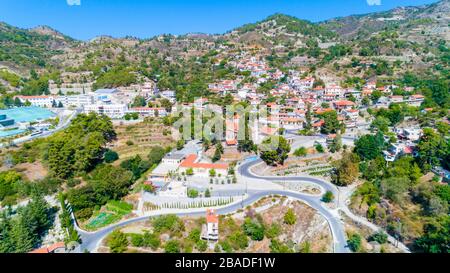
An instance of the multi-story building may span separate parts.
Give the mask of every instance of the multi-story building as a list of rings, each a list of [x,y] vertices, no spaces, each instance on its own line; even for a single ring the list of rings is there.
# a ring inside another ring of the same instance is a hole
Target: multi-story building
[[[128,108],[126,104],[114,104],[96,103],[98,104],[85,105],[84,107],[84,111],[85,113],[96,112],[96,113],[105,115],[113,119],[120,119],[124,117],[128,110]]]
[[[55,97],[53,96],[46,96],[42,95],[44,96],[18,96],[14,97],[17,98],[22,102],[20,103],[24,104],[28,102],[33,106],[48,108],[52,107],[55,101]]]
[[[136,108],[132,108],[127,112],[132,113],[137,113],[142,117],[163,117],[167,116],[167,112],[165,108],[160,108],[142,107],[134,107]]]

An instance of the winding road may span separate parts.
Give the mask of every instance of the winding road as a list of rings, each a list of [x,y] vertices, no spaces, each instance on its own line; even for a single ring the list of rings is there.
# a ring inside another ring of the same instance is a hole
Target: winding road
[[[321,201],[321,196],[317,196],[286,190],[281,190],[276,187],[272,190],[262,190],[252,187],[247,190],[248,197],[240,202],[232,204],[228,206],[217,209],[216,212],[221,215],[233,213],[254,203],[264,197],[272,195],[281,195],[290,197],[302,201],[319,212],[328,222],[333,238],[333,244],[334,252],[339,253],[346,253],[350,252],[347,246],[345,232],[341,221],[337,213],[332,213],[329,208],[325,207]],[[130,224],[148,220],[150,218],[169,213],[162,211],[156,212],[150,216],[137,217],[120,222],[94,232],[88,232],[81,229],[75,224],[75,226],[81,237],[82,243],[80,247],[81,251],[95,252],[103,239],[111,232],[116,229]],[[279,181],[303,181],[315,184],[327,191],[331,191],[335,194],[338,194],[336,187],[325,181],[310,177],[261,177],[256,175],[251,172],[251,168],[256,165],[261,163],[260,159],[247,161],[239,165],[238,169],[241,179],[246,180],[251,179],[260,183],[273,184],[270,182]],[[195,217],[204,216],[206,209],[203,211],[191,211],[170,213],[179,216],[188,216]]]

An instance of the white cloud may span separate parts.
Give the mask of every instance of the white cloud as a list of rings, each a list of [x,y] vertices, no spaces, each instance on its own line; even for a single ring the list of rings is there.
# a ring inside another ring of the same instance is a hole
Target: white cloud
[[[377,6],[381,5],[381,0],[366,0],[368,5],[371,6],[377,5]]]
[[[77,5],[77,6],[81,5],[81,0],[66,0],[68,5],[72,6]]]

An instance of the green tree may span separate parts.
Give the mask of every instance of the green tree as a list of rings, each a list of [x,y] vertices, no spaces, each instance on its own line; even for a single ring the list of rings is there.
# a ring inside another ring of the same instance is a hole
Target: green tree
[[[359,157],[353,153],[345,152],[342,157],[342,159],[337,161],[333,163],[334,169],[332,176],[333,183],[339,186],[346,186],[351,184],[356,181],[359,174]]]
[[[280,136],[272,136],[263,141],[260,148],[261,152],[260,153],[261,159],[266,162],[266,164],[270,165],[279,164],[284,164],[284,162],[287,158],[291,148],[288,142],[284,137]]]
[[[341,150],[342,146],[342,139],[340,135],[338,133],[336,136],[328,146],[329,151],[333,153],[338,152]]]
[[[187,194],[189,198],[197,198],[199,194],[197,190],[193,189],[189,189]]]
[[[384,133],[387,133],[389,128],[390,123],[389,119],[386,118],[382,116],[377,116],[373,122],[372,121],[371,127],[372,129],[376,129]]]
[[[327,191],[322,198],[322,201],[326,203],[329,203],[333,201],[334,200],[334,196],[332,192],[331,191]]]
[[[255,241],[260,241],[264,239],[265,228],[264,225],[252,219],[247,217],[244,222],[242,226],[242,228],[245,234]]]
[[[294,209],[289,208],[285,214],[283,220],[284,218],[284,223],[290,225],[294,225],[296,223],[297,219],[295,214],[293,210]]]
[[[348,245],[350,249],[354,252],[358,252],[361,250],[362,244],[362,239],[360,235],[356,233],[350,236],[347,242]]]
[[[374,241],[379,243],[380,244],[384,244],[388,242],[388,238],[387,234],[382,231],[378,231],[380,232],[375,233],[370,236],[368,240],[370,241]]]
[[[439,165],[442,160],[450,153],[450,141],[446,140],[432,129],[430,128],[425,128],[423,131],[423,135],[420,140],[417,146],[419,156],[418,157],[420,164],[423,169],[428,170],[432,166]]]
[[[415,241],[415,245],[418,250],[422,252],[429,253],[450,253],[450,215],[446,215],[432,221],[432,222],[424,226],[424,234]]]
[[[111,163],[116,161],[120,158],[119,157],[118,153],[112,150],[109,150],[109,149],[105,152],[104,157],[104,159],[106,163]]]
[[[384,179],[381,182],[381,188],[384,195],[389,199],[397,203],[400,203],[403,199],[404,196],[408,191],[410,187],[410,180],[406,177],[392,177]]]
[[[150,151],[148,155],[148,159],[151,165],[158,164],[159,164],[164,157],[166,153],[166,151],[163,147],[159,146],[153,146]]]
[[[164,247],[165,253],[180,253],[180,243],[176,240],[171,240],[167,242]]]
[[[127,238],[126,235],[119,230],[115,230],[108,236],[107,243],[112,253],[122,253],[126,251],[129,243]]]
[[[341,128],[342,127],[338,119],[338,116],[336,111],[328,111],[324,113],[323,112],[322,117],[325,123],[324,124],[321,128],[321,133],[326,134],[336,134]]]
[[[376,136],[370,135],[365,135],[358,139],[355,143],[355,151],[359,156],[361,159],[366,160],[370,160],[375,158],[380,155],[384,147],[384,142],[383,135],[379,132]]]
[[[302,147],[298,148],[296,151],[295,149],[294,155],[298,157],[302,157],[307,155],[307,151],[305,147]]]
[[[211,193],[209,189],[206,189],[204,196],[207,198],[211,197]]]

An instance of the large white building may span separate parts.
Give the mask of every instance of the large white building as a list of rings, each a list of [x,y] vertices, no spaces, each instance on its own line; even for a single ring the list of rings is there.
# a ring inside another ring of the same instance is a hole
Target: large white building
[[[64,107],[69,107],[71,106],[80,107],[88,105],[94,104],[94,97],[90,95],[69,95],[65,96],[59,96],[55,98],[56,102],[60,102],[62,103]]]
[[[56,99],[52,96],[17,96],[14,98],[17,98],[24,104],[28,102],[33,106],[48,108],[52,107],[53,104],[55,100]]]
[[[122,119],[128,110],[128,108],[126,104],[108,104],[96,103],[98,104],[85,105],[84,108],[84,112],[86,113],[95,112],[99,114],[103,114],[113,119]]]

